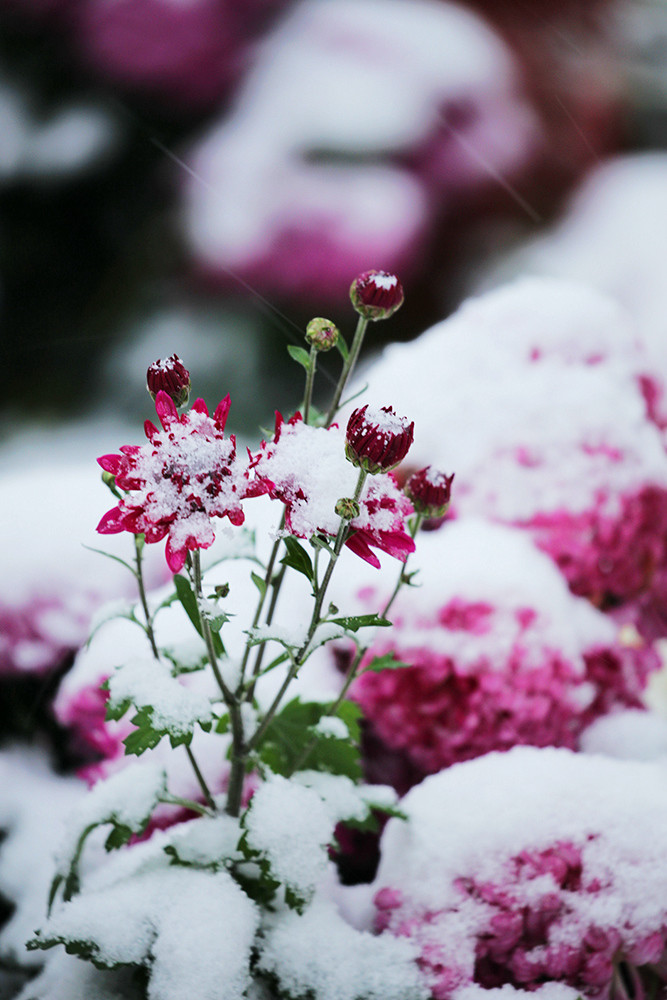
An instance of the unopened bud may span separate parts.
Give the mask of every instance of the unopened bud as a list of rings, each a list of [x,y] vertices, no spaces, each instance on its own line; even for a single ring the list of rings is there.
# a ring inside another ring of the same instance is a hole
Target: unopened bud
[[[449,506],[451,495],[451,489],[455,474],[449,476],[428,466],[412,475],[405,486],[405,493],[411,501],[416,512],[428,518],[436,518],[444,516]]]
[[[147,374],[147,388],[154,401],[158,392],[164,390],[177,407],[184,406],[188,401],[190,389],[190,374],[176,354],[174,354],[169,358],[163,361],[159,360],[148,367]]]
[[[353,411],[348,422],[346,434],[346,457],[355,465],[374,475],[380,473],[387,472],[394,468],[402,461],[412,444],[414,432],[414,422],[408,422],[407,418],[396,415],[390,406],[371,410],[367,404]]]
[[[346,520],[351,521],[359,515],[360,511],[359,505],[353,498],[345,497],[338,500],[334,508],[336,515]]]
[[[359,275],[353,282],[350,289],[350,297],[355,310],[363,317],[368,320],[375,321],[386,319],[399,309],[404,300],[404,294],[402,286],[397,276],[386,271],[370,270]]]
[[[327,351],[336,346],[339,336],[339,330],[330,320],[320,317],[316,317],[309,322],[306,329],[306,339],[311,346],[322,352]]]

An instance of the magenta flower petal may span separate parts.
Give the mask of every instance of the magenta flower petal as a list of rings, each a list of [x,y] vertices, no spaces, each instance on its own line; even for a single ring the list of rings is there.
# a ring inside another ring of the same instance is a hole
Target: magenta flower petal
[[[177,549],[173,549],[171,543],[171,539],[168,539],[165,550],[166,560],[172,573],[179,573],[185,564],[187,556],[187,548],[183,546]]]
[[[214,412],[214,419],[219,426],[221,430],[224,430],[231,403],[230,396],[229,393],[217,406]]]
[[[117,506],[106,513],[101,519],[96,529],[99,533],[108,534],[113,534],[122,532],[125,528],[123,523],[121,509]]]
[[[170,426],[173,422],[178,420],[178,413],[175,404],[168,394],[161,389],[156,395],[155,403],[157,414],[162,424],[164,431],[168,430]]]
[[[120,472],[123,466],[123,460],[121,456],[116,454],[110,454],[101,456],[96,460],[102,469],[115,476]]]

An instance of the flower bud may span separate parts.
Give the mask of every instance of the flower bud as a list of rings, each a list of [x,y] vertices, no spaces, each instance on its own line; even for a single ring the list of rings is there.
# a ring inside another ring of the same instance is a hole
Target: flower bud
[[[327,351],[336,346],[339,336],[339,330],[330,320],[320,317],[316,317],[309,322],[306,329],[306,339],[311,346],[322,352]]]
[[[433,470],[430,465],[413,474],[406,484],[405,492],[412,503],[417,513],[428,518],[435,518],[444,516],[449,506],[451,495],[451,488],[454,478],[454,474],[448,476],[444,473]]]
[[[391,407],[369,410],[368,404],[353,411],[348,422],[346,433],[346,456],[355,465],[372,474],[389,471],[397,466],[404,458],[413,442],[414,430],[414,423],[396,415]]]
[[[147,388],[154,401],[158,392],[163,391],[169,396],[177,407],[184,406],[188,401],[190,389],[190,374],[176,354],[164,361],[159,360],[148,367],[147,374]]]
[[[353,282],[350,289],[350,297],[355,310],[363,317],[368,320],[376,321],[389,318],[392,314],[400,308],[404,300],[404,294],[402,286],[397,276],[386,271],[370,270],[359,275]]]
[[[334,508],[336,515],[346,520],[352,520],[359,515],[360,511],[359,505],[353,498],[345,497],[339,499],[336,503]]]

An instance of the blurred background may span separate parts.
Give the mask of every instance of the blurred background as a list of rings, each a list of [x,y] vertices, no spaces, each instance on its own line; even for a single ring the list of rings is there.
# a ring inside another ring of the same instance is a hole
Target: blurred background
[[[251,433],[278,407],[296,406],[302,388],[284,348],[300,341],[308,318],[324,314],[350,333],[353,322],[346,291],[357,272],[374,267],[398,272],[406,289],[406,306],[391,323],[375,326],[368,350],[379,347],[383,338],[409,340],[449,313],[504,258],[555,224],[579,185],[613,156],[663,149],[667,140],[667,5],[661,0],[476,0],[457,5],[441,0],[60,0],[0,0],[0,338],[3,367],[2,424],[6,436],[28,426],[109,416],[134,419],[148,415],[144,376],[147,363],[177,351],[191,371],[195,392],[213,403],[230,390],[233,428]]]

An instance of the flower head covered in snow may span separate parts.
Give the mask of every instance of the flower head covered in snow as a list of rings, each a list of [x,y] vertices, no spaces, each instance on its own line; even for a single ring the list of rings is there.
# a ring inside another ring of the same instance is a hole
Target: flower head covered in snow
[[[147,543],[158,542],[167,536],[166,557],[170,569],[176,574],[184,566],[188,551],[209,547],[215,538],[211,517],[228,517],[232,524],[239,525],[245,520],[240,500],[265,491],[249,483],[247,467],[237,458],[235,436],[224,437],[224,428],[230,404],[229,396],[222,400],[211,417],[203,400],[198,398],[189,411],[179,416],[174,401],[161,389],[156,395],[156,410],[162,425],[161,431],[148,420],[144,425],[149,444],[141,446],[122,446],[120,455],[112,454],[97,459],[102,468],[115,477],[116,486],[128,492],[116,507],[106,513],[98,525],[98,532],[111,534],[127,531],[137,534],[143,533]]]
[[[405,491],[412,503],[417,513],[428,519],[443,518],[449,507],[451,496],[451,489],[454,478],[454,474],[448,476],[445,473],[433,470],[431,466],[427,466],[412,475],[406,484]]]
[[[286,505],[285,526],[288,532],[304,539],[319,533],[332,537],[336,536],[340,521],[335,511],[336,505],[342,496],[353,494],[357,477],[353,467],[345,458],[345,438],[336,424],[326,428],[313,427],[304,423],[300,413],[293,415],[287,423],[278,412],[276,416],[275,434],[272,442],[264,442],[252,462],[258,480],[273,498],[281,500]],[[406,520],[413,512],[412,504],[399,489],[391,475],[378,475],[369,480],[359,502],[359,513],[350,522],[351,533],[346,542],[347,547],[376,568],[381,564],[371,548],[377,548],[402,561],[414,550],[414,542],[406,531]]]
[[[346,432],[345,452],[348,459],[355,465],[373,475],[395,469],[405,457],[412,443],[414,435],[414,422],[408,423],[407,419],[398,417],[390,406],[370,410],[368,404],[354,410],[349,419]]]
[[[532,991],[547,981],[567,984],[594,1000],[663,995],[665,972],[667,870],[661,845],[667,832],[667,799],[664,789],[664,765],[657,762],[632,762],[559,750],[517,747],[506,754],[491,754],[428,778],[401,801],[409,822],[390,821],[383,836],[381,865],[375,884],[376,929],[412,940],[418,950],[417,961],[432,998],[450,1000],[461,986],[473,983],[488,990],[506,984]],[[622,986],[626,973],[632,992]]]

